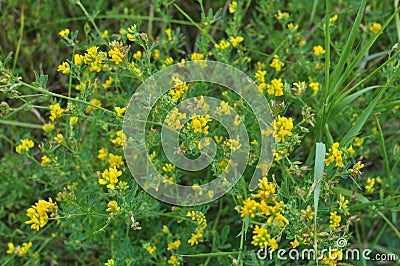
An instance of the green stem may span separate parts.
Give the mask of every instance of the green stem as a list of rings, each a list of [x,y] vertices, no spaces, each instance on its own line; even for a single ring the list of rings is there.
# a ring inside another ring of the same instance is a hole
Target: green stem
[[[15,70],[15,69],[17,62],[20,49],[23,37],[24,29],[24,6],[22,6],[21,11],[21,18],[20,33],[19,37],[15,54],[13,62],[12,71],[13,73]]]

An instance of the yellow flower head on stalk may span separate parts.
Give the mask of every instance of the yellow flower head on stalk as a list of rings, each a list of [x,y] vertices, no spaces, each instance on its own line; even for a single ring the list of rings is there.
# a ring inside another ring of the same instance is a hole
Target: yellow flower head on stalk
[[[31,224],[31,228],[35,230],[39,230],[39,229],[44,227],[47,223],[49,218],[48,214],[53,214],[55,213],[57,209],[57,205],[53,202],[51,198],[49,198],[49,201],[41,200],[40,199],[37,203],[27,210],[27,216],[31,219],[27,221],[26,220],[25,224]]]
[[[242,207],[238,210],[240,210],[241,217],[248,216],[251,218],[254,218],[259,211],[260,209],[260,207],[259,203],[252,199],[251,198],[247,198],[243,203],[243,207]]]
[[[294,239],[294,241],[290,242],[290,244],[293,249],[298,247],[300,244],[297,240],[298,239]]]
[[[103,58],[102,55],[103,54],[98,53],[98,46],[93,46],[89,48],[88,48],[84,56],[84,63],[90,65],[89,71],[94,72],[92,71],[100,72]]]
[[[274,15],[277,20],[281,20],[285,19],[286,20],[290,18],[290,14],[287,12],[282,12],[281,10],[277,10],[279,11]]]
[[[179,248],[181,244],[181,242],[179,239],[173,242],[169,243],[168,242],[167,250],[170,251],[175,249],[175,250]]]
[[[115,166],[112,168],[105,169],[101,175],[101,177],[98,182],[102,185],[107,185],[106,187],[110,189],[115,189],[115,185],[118,181],[118,177],[122,175],[122,171],[118,170]]]
[[[321,45],[316,45],[318,46],[313,46],[313,52],[315,56],[317,56],[324,55],[326,51],[324,49]]]
[[[15,251],[15,247],[13,243],[10,242],[6,245],[8,245],[8,250],[5,252],[8,254],[13,254]]]
[[[253,194],[253,198],[259,198],[262,200],[267,200],[271,198],[275,193],[276,189],[276,185],[274,183],[268,182],[268,181],[267,177],[264,177],[263,179],[259,181],[257,194]]]
[[[237,1],[233,1],[229,4],[228,8],[229,6],[229,13],[233,14],[234,13],[236,12],[238,5]]]
[[[259,83],[264,83],[265,81],[265,77],[267,73],[267,71],[263,70],[259,69],[261,70],[257,70],[256,74],[255,72],[255,77],[257,81],[261,82]]]
[[[54,120],[62,115],[65,111],[65,109],[61,108],[59,103],[55,104],[49,106],[50,110],[50,120],[54,121]]]
[[[204,116],[198,115],[200,116],[195,115],[192,119],[192,123],[191,124],[194,132],[196,133],[200,133],[209,134],[208,130],[209,126],[208,127],[207,122],[211,121],[211,119],[208,114]]]
[[[352,169],[348,169],[347,172],[352,174],[355,175],[360,175],[362,174],[361,170],[364,166],[364,164],[360,161],[358,161],[353,167]]]
[[[180,265],[180,262],[178,261],[176,256],[175,255],[171,255],[167,262],[168,262],[169,265],[178,266]]]
[[[105,160],[108,156],[108,152],[106,148],[102,148],[98,151],[98,155],[97,158],[99,158],[101,160]]]
[[[233,47],[237,47],[239,43],[243,42],[244,41],[244,37],[240,36],[236,36],[238,37],[230,37],[230,41]]]
[[[167,116],[165,120],[166,124],[171,128],[175,130],[177,130],[181,129],[182,126],[179,120],[186,119],[186,113],[180,113],[178,109],[179,108],[174,108]]]
[[[220,44],[215,44],[215,48],[222,51],[223,50],[227,49],[230,45],[230,43],[224,40],[222,40],[218,43]]]
[[[374,192],[375,178],[368,178],[366,182],[365,188],[367,192],[371,193]]]
[[[272,123],[272,125],[274,129],[274,136],[278,143],[279,142],[285,142],[285,136],[292,136],[293,122],[293,121],[291,117],[287,118],[286,117],[282,117],[278,115],[277,119],[275,119]]]
[[[51,123],[46,123],[48,124],[44,124],[42,127],[43,131],[48,132],[52,131],[53,129],[54,131],[55,125]]]
[[[43,155],[41,159],[41,166],[46,166],[50,164],[51,163],[51,159],[48,157],[49,156]]]
[[[125,111],[126,111],[126,107],[121,107],[123,108],[118,107],[114,107],[114,109],[116,112],[117,113],[117,117],[122,117]]]
[[[54,137],[54,141],[55,141],[60,144],[61,143],[64,141],[64,138],[62,134],[60,133],[58,134]]]
[[[27,242],[29,243],[22,243],[22,247],[17,246],[17,254],[18,256],[22,256],[28,253],[30,249],[32,246],[32,242]]]
[[[74,54],[74,64],[79,65],[81,65],[83,62],[84,58],[85,57],[79,54]]]
[[[288,22],[287,27],[290,31],[295,32],[299,27],[299,25],[297,24],[289,23]]]
[[[108,50],[108,55],[114,63],[118,65],[119,64],[123,61],[124,57],[124,55],[121,49],[122,48],[117,47],[113,47],[109,52]]]
[[[340,226],[341,218],[341,216],[336,214],[338,213],[335,210],[334,212],[330,212],[330,229],[334,229],[339,226]]]
[[[109,158],[109,162],[108,160],[109,166],[111,168],[116,167],[118,168],[123,165],[124,165],[124,161],[122,156],[118,155],[115,155],[111,153],[108,154]]]
[[[137,52],[133,54],[133,57],[134,59],[138,59],[142,58],[142,53],[139,49]]]
[[[191,237],[188,241],[188,242],[191,246],[196,245],[200,242],[203,242],[203,232],[199,230],[195,230],[197,231],[194,233],[192,233]]]
[[[91,105],[88,105],[87,109],[86,107],[86,113],[88,113],[88,114],[92,112],[97,108],[93,106],[91,106],[94,105],[101,107],[102,106],[102,102],[100,100],[96,99],[93,99],[89,101],[91,102],[89,103],[93,104]]]
[[[23,150],[24,151],[28,152],[29,150],[30,149],[34,147],[34,142],[32,140],[28,139],[22,139],[21,141],[20,139],[20,143],[16,148],[16,152],[20,154]]]
[[[314,215],[315,212],[314,212],[312,207],[311,206],[307,206],[306,210],[301,210],[301,214],[300,221],[306,220],[307,221],[311,221],[313,219]]]
[[[204,58],[204,54],[195,52],[196,53],[192,53],[191,55],[191,59],[194,61],[199,60],[203,60]]]
[[[165,32],[168,38],[168,40],[171,40],[172,38],[172,29],[169,28],[165,30]]]
[[[107,260],[107,262],[105,264],[105,266],[115,266],[115,261],[112,259],[111,259]]]
[[[70,31],[67,27],[66,29],[62,29],[64,30],[59,31],[59,35],[64,38],[68,36],[70,32]]]
[[[329,150],[329,152],[325,154],[327,158],[324,161],[326,166],[328,166],[333,162],[335,162],[337,167],[344,167],[342,156],[343,153],[344,152],[339,149],[339,143],[337,142],[335,142]]]
[[[107,88],[111,87],[112,84],[114,80],[111,76],[109,76],[105,83],[102,84],[103,89],[109,89]]]
[[[120,207],[116,201],[114,200],[110,201],[107,205],[107,207],[106,211],[110,213],[110,217],[111,216],[120,211],[121,208]]]
[[[271,82],[271,84],[267,84],[267,89],[268,95],[281,96],[283,95],[283,86],[282,79],[273,79]]]
[[[175,100],[178,101],[183,94],[187,92],[189,88],[186,82],[177,82],[176,86],[175,84],[174,87],[174,88],[168,91],[169,95]]]
[[[282,71],[281,70],[284,65],[284,63],[279,59],[278,55],[275,55],[270,65],[271,67],[275,68],[276,72]]]
[[[342,194],[339,194],[339,200],[337,202],[338,206],[339,204],[339,209],[344,209],[344,210],[348,208],[348,206],[347,206],[349,202]]]
[[[381,30],[382,26],[380,23],[375,22],[369,27],[369,31],[375,34],[376,34]]]
[[[103,39],[106,39],[108,37],[109,33],[109,31],[108,30],[104,30],[102,36]]]
[[[59,65],[57,69],[58,72],[63,72],[61,73],[66,74],[70,73],[70,67],[69,63],[64,61],[65,62],[61,62],[63,63]]]
[[[156,246],[151,246],[149,243],[148,246],[147,244],[145,248],[149,254],[154,254],[154,253],[156,250]]]
[[[271,237],[268,231],[265,227],[261,227],[258,225],[257,224],[253,230],[253,235],[251,244],[260,248],[264,248],[264,247],[269,245]]]
[[[126,140],[126,136],[121,129],[119,132],[118,130],[116,134],[117,136],[116,138],[111,140],[112,143],[118,146],[123,146],[125,144]]]

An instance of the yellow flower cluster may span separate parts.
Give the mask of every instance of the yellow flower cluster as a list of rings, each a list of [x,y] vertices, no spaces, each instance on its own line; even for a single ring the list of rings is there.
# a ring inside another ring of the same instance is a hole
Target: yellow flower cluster
[[[64,62],[61,63],[63,64],[58,65],[57,71],[60,72],[64,73],[62,74],[66,74],[70,73],[70,69],[71,71],[69,63],[64,61]]]
[[[364,166],[364,164],[360,161],[358,161],[353,167],[352,169],[348,169],[347,172],[355,176],[357,175],[361,175],[362,174],[361,170]]]
[[[206,229],[207,225],[207,221],[205,216],[203,212],[197,211],[198,212],[192,211],[186,214],[187,217],[191,218],[191,220],[196,221],[197,226],[195,230],[195,233],[192,233],[191,237],[188,241],[188,242],[191,246],[196,245],[200,242],[204,241],[203,240],[203,231]]]
[[[34,147],[34,142],[32,140],[28,139],[23,139],[19,142],[21,143],[16,147],[16,152],[20,154],[23,150],[27,152],[29,151],[29,149]]]
[[[66,29],[62,29],[64,30],[59,31],[59,35],[64,38],[68,36],[70,32],[70,31],[67,27]]]
[[[282,96],[283,94],[283,86],[282,79],[273,79],[271,82],[271,84],[268,84],[266,85],[268,94],[271,95],[278,96]]]
[[[199,60],[203,60],[204,58],[204,54],[195,52],[196,53],[191,54],[191,59],[194,61]]]
[[[333,162],[335,161],[336,162],[336,166],[340,167],[344,167],[342,155],[343,153],[344,152],[339,149],[339,143],[337,142],[335,142],[329,150],[328,154],[327,152],[326,154],[327,158],[324,161],[326,166],[328,166]]]
[[[282,71],[281,70],[284,65],[284,63],[279,59],[278,55],[275,55],[270,65],[271,67],[275,68],[276,72]]]
[[[122,130],[120,130],[116,132],[116,138],[111,140],[112,143],[118,146],[123,146],[125,144],[126,140],[126,135],[124,134]]]
[[[339,215],[337,215],[337,211],[333,211],[335,212],[330,212],[330,229],[334,229],[339,226],[340,226],[341,218],[341,216]]]
[[[6,245],[8,246],[8,250],[5,252],[8,254],[15,254],[19,256],[23,256],[23,255],[27,254],[32,246],[32,242],[22,243],[22,246],[19,246],[19,245],[15,247],[13,243],[10,242]]]
[[[167,262],[168,262],[169,265],[178,266],[180,265],[180,263],[175,255],[171,255]]]
[[[182,125],[181,124],[181,120],[186,118],[186,114],[184,113],[180,113],[178,109],[179,108],[174,108],[167,116],[165,120],[165,121],[169,127],[175,130],[177,130],[181,129]]]
[[[169,243],[168,242],[167,250],[170,251],[175,249],[175,250],[179,248],[181,244],[181,242],[179,239],[173,242]]]
[[[49,106],[50,110],[50,120],[54,121],[54,120],[62,115],[65,111],[65,109],[61,108],[59,103],[55,104]]]
[[[242,217],[247,216],[254,218],[264,216],[266,217],[266,224],[275,224],[280,227],[283,227],[289,223],[288,219],[283,215],[283,203],[278,201],[275,195],[276,189],[276,185],[272,183],[271,184],[265,176],[259,183],[258,188],[257,194],[252,194],[251,198],[247,198],[243,203],[243,206],[238,207],[238,210]],[[279,246],[275,238],[271,238],[271,237],[267,229],[264,227],[256,225],[255,229],[253,231],[253,238],[252,245],[262,248],[267,245],[275,249]]]
[[[101,177],[98,182],[102,185],[107,185],[106,187],[110,189],[115,189],[115,184],[118,183],[118,177],[122,175],[122,171],[118,170],[115,166],[111,168],[105,169],[101,175]]]
[[[118,65],[119,64],[122,62],[125,56],[123,53],[121,48],[117,46],[114,46],[109,52],[108,50],[108,54],[111,59],[114,63]]]
[[[323,258],[321,262],[323,265],[336,266],[338,261],[342,260],[343,256],[342,251],[338,249],[332,249],[328,254],[328,256]]]
[[[227,49],[230,45],[230,43],[224,40],[222,40],[218,43],[220,44],[215,44],[215,48],[219,50],[223,50]]]
[[[321,45],[316,45],[318,46],[313,46],[313,51],[314,55],[318,56],[323,55],[324,55],[326,51],[324,49]]]
[[[233,139],[229,139],[225,141],[224,140],[224,144],[232,150],[230,151],[234,151],[239,150],[242,146],[239,140]]]
[[[244,41],[244,37],[240,36],[235,36],[237,37],[230,37],[230,42],[231,42],[233,47],[237,47],[239,43],[243,42]]]
[[[179,100],[182,95],[187,92],[189,88],[186,82],[178,82],[175,86],[174,84],[174,89],[169,90],[168,92],[171,97],[176,101]]]
[[[207,124],[207,122],[211,121],[211,119],[208,114],[204,116],[202,115],[194,115],[192,118],[192,120],[191,125],[195,133],[200,133],[209,134],[208,130],[209,128],[209,126]]]
[[[107,205],[107,207],[106,211],[110,213],[111,216],[120,211],[121,208],[120,207],[116,201],[114,200],[110,201]]]
[[[274,136],[278,143],[279,142],[284,142],[285,140],[285,136],[292,136],[293,125],[293,121],[291,117],[290,118],[282,117],[278,115],[277,119],[275,119],[272,123],[272,125],[274,129]]]
[[[368,178],[366,182],[366,183],[365,187],[366,191],[371,193],[374,192],[375,178]]]
[[[375,34],[376,34],[381,30],[382,26],[380,23],[375,22],[369,27],[369,31]]]
[[[57,209],[57,205],[53,202],[51,198],[49,198],[49,201],[41,200],[40,199],[37,203],[27,210],[27,216],[31,219],[27,221],[26,220],[25,224],[31,224],[31,228],[35,230],[39,230],[39,229],[44,227],[47,223],[49,218],[49,215],[53,215],[56,211]]]
[[[98,54],[98,46],[93,46],[89,48],[88,48],[84,56],[84,62],[85,64],[89,64],[90,68],[89,69],[91,72],[96,71],[96,72],[100,72],[102,63],[102,56],[99,52]]]
[[[231,14],[236,12],[238,4],[237,1],[233,1],[229,4],[228,8],[229,6],[229,13],[231,13]]]
[[[283,12],[280,10],[279,9],[276,15],[275,13],[275,18],[278,20],[289,19],[290,15],[288,12]]]

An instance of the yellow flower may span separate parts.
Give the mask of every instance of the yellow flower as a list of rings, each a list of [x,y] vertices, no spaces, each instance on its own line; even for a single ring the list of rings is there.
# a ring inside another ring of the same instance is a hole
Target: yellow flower
[[[314,96],[316,94],[317,94],[321,86],[319,82],[316,82],[310,77],[308,78],[310,83],[309,82],[309,86],[313,91]]]
[[[118,203],[114,200],[110,201],[107,205],[107,207],[106,211],[110,213],[111,216],[120,211],[121,208],[119,207]]]
[[[122,117],[124,112],[126,111],[126,107],[121,108],[119,107],[114,107],[114,109],[117,113],[118,118],[119,117]]]
[[[60,72],[60,70],[63,74],[67,74],[70,73],[70,67],[69,63],[64,61],[63,63],[58,66],[57,71]]]
[[[97,46],[93,46],[89,48],[88,47],[87,51],[84,56],[84,63],[86,64],[90,64],[90,68],[88,69],[92,72],[95,71],[100,73],[102,61],[102,56],[99,52],[98,54],[98,48]]]
[[[297,240],[298,239],[294,239],[294,241],[290,242],[291,247],[294,248],[298,247],[300,244]]]
[[[142,57],[142,53],[139,49],[135,54],[134,52],[133,58],[136,59],[140,59]]]
[[[79,65],[81,65],[83,63],[84,57],[82,55],[78,54],[74,54],[74,64]]]
[[[351,144],[347,150],[350,154],[354,154],[355,152],[355,151],[352,145]]]
[[[6,245],[8,245],[8,250],[5,252],[8,254],[13,254],[15,250],[15,247],[13,243],[10,242]]]
[[[267,73],[267,71],[263,70],[257,70],[256,74],[255,72],[255,77],[260,83],[264,83],[265,81],[265,76]]]
[[[113,259],[109,259],[105,264],[105,266],[115,266],[115,261]]]
[[[369,31],[375,34],[376,34],[381,30],[382,26],[380,23],[375,22],[369,27]]]
[[[46,166],[50,164],[51,163],[51,159],[45,155],[43,155],[41,159],[41,166]]]
[[[255,217],[257,212],[259,211],[260,207],[259,203],[254,200],[250,198],[248,198],[244,201],[242,209],[241,207],[240,209],[241,217],[248,216],[251,218],[253,218]]]
[[[49,132],[53,130],[55,128],[54,124],[50,123],[46,123],[48,124],[44,124],[42,127],[42,128],[45,132]]]
[[[325,154],[327,158],[324,161],[326,166],[328,166],[333,162],[335,161],[336,162],[335,166],[342,167],[344,167],[343,160],[342,162],[342,158],[343,150],[342,152],[339,148],[339,143],[337,142],[335,142],[329,150],[329,152]]]
[[[371,193],[374,192],[375,178],[368,178],[366,182],[366,183],[365,187],[366,191]]]
[[[154,246],[149,245],[146,247],[146,251],[147,250],[149,254],[153,254],[156,250],[156,247]]]
[[[190,211],[185,215],[190,218],[192,219],[190,220],[196,221],[196,223],[198,227],[197,229],[201,231],[205,229],[207,226],[207,221],[205,216],[203,212],[199,211]]]
[[[115,185],[118,181],[118,177],[122,175],[122,171],[118,170],[115,166],[112,168],[105,169],[101,175],[101,177],[98,182],[102,185],[107,185],[106,187],[110,189],[115,189]]]
[[[326,51],[324,49],[321,45],[316,45],[318,46],[313,46],[313,51],[314,55],[318,56],[323,55],[324,55]]]
[[[165,120],[165,121],[169,127],[175,130],[177,130],[181,129],[182,126],[179,120],[186,119],[186,113],[180,113],[178,109],[179,108],[174,108],[167,116]]]
[[[187,92],[187,91],[189,88],[186,82],[181,82],[174,85],[174,89],[169,90],[168,92],[172,99],[176,100],[176,101],[180,99],[181,95],[182,95]]]
[[[230,37],[230,42],[231,42],[233,47],[237,47],[238,44],[244,41],[244,37],[240,36],[236,36],[238,37]]]
[[[359,137],[355,137],[353,143],[353,144],[355,147],[359,147],[363,144],[364,140],[364,139]]]
[[[225,141],[224,140],[224,144],[232,150],[230,151],[235,151],[240,149],[242,146],[242,145],[239,140],[233,139],[229,139]]]
[[[176,256],[175,255],[171,255],[169,259],[168,258],[168,263],[169,265],[178,266],[180,265],[180,262],[178,261]]]
[[[101,107],[102,105],[101,101],[97,99],[92,99],[90,102],[91,104]],[[87,110],[86,108],[86,113],[90,113],[94,111],[97,108],[91,105],[88,105]]]
[[[104,30],[102,36],[103,39],[106,39],[107,38],[109,34],[108,30]]]
[[[340,226],[341,218],[341,216],[336,214],[338,213],[335,210],[334,212],[330,212],[330,227],[331,229],[335,229],[336,227]]]
[[[171,40],[172,38],[172,34],[171,36],[172,30],[169,28],[165,30],[165,32],[168,38],[168,40]]]
[[[109,166],[110,168],[115,167],[119,167],[123,165],[124,164],[123,157],[118,155],[115,155],[111,153],[109,153]]]
[[[237,1],[232,1],[229,5],[229,13],[231,13],[231,14],[236,12],[238,4]]]
[[[203,242],[203,234],[201,230],[197,230],[196,233],[192,233],[191,237],[188,241],[188,242],[191,246],[196,245],[200,242]]]
[[[154,60],[158,59],[160,56],[160,50],[159,49],[155,49],[154,52],[153,56]]]
[[[78,117],[74,116],[71,116],[70,119],[70,124],[72,125],[78,122]]]
[[[277,119],[272,122],[272,125],[274,129],[274,136],[278,143],[279,142],[284,142],[285,140],[285,136],[292,136],[293,122],[292,118],[290,117],[291,118],[282,117],[278,115]]]
[[[329,21],[332,25],[338,18],[338,16],[336,13],[334,16],[330,17]]]
[[[204,58],[204,54],[195,52],[196,53],[191,54],[191,59],[194,61],[199,60],[203,60]]]
[[[270,237],[271,237],[267,229],[258,225],[257,224],[253,230],[253,235],[251,244],[260,248],[264,248],[264,247],[269,245]],[[276,240],[275,243],[276,245]],[[273,242],[272,244],[274,244]]]
[[[53,202],[51,198],[49,198],[49,201],[41,200],[40,199],[37,203],[27,210],[27,214],[26,215],[31,219],[27,221],[26,220],[25,224],[31,224],[31,229],[38,230],[46,225],[50,216],[47,215],[55,213],[57,209],[57,205]]]
[[[114,80],[110,75],[109,77],[103,85],[102,83],[102,87],[105,89],[109,88],[110,86],[111,88],[112,83]]]
[[[279,9],[276,15],[275,13],[275,18],[278,20],[286,19],[285,20],[289,19],[290,15],[288,12],[283,12],[280,10]]]
[[[28,253],[30,249],[32,246],[32,242],[27,242],[29,243],[22,243],[22,247],[19,247],[21,248],[17,251],[17,255],[19,256],[22,256]]]
[[[221,40],[219,44],[215,44],[215,48],[219,50],[223,50],[227,49],[230,45],[230,43],[224,40]]]
[[[339,209],[346,209],[349,207],[346,205],[350,202],[341,194],[339,194],[339,200],[337,202],[339,206]]]
[[[267,91],[269,95],[282,96],[283,94],[283,86],[282,79],[273,79],[271,82],[271,84],[267,84]]]
[[[312,207],[311,206],[307,206],[306,210],[301,210],[301,214],[300,221],[304,220],[309,221],[311,221],[313,219],[314,215],[315,212],[314,212]]]
[[[275,193],[276,185],[273,183],[268,182],[268,181],[267,177],[264,177],[263,179],[259,181],[257,194],[253,194],[254,199],[255,198],[259,198],[262,200],[266,200],[271,198]]]
[[[270,65],[271,67],[276,68],[274,69],[278,72],[282,70],[281,69],[284,65],[284,63],[280,61],[278,56],[276,55],[275,55],[273,60],[272,61]]]
[[[178,249],[180,247],[181,243],[181,242],[179,239],[173,242],[169,243],[168,242],[167,250],[170,251],[176,249]]]
[[[208,114],[204,116],[194,116],[192,119],[192,123],[191,123],[194,133],[200,133],[209,134],[208,130],[209,126],[208,127],[207,122],[211,121],[211,119]]]
[[[98,151],[98,155],[97,159],[98,158],[101,160],[105,160],[108,156],[108,152],[106,148],[102,148]]]
[[[296,31],[299,27],[299,25],[298,24],[288,23],[287,25],[288,29],[292,31],[292,32]]]
[[[28,139],[23,139],[19,141],[21,142],[20,143],[16,148],[16,152],[20,154],[23,150],[27,152],[29,151],[29,149],[34,147],[34,142],[32,140]]]
[[[274,238],[270,239],[268,242],[268,246],[272,247],[271,248],[271,249],[276,250],[278,249],[278,245],[276,239]]]
[[[50,110],[50,120],[54,121],[55,119],[59,117],[63,114],[65,110],[64,109],[60,107],[59,103],[55,104],[49,106]]]
[[[166,173],[167,173],[171,172],[175,170],[175,166],[169,163],[165,164],[162,168],[162,170]]]
[[[348,169],[347,172],[352,174],[355,175],[360,175],[362,174],[361,170],[364,166],[361,161],[358,161],[353,167],[352,169]]]
[[[111,140],[112,143],[119,146],[123,146],[126,140],[126,136],[123,132],[122,130],[118,131],[117,131],[116,135],[118,136],[115,139]]]
[[[118,65],[119,64],[122,62],[125,56],[122,52],[121,48],[117,47],[113,47],[108,53],[109,56],[114,63]]]
[[[64,38],[68,36],[70,32],[70,31],[67,27],[66,29],[62,29],[64,30],[59,31],[59,35]]]
[[[62,143],[64,140],[64,138],[62,134],[61,133],[57,134],[54,138],[54,140],[58,143]]]

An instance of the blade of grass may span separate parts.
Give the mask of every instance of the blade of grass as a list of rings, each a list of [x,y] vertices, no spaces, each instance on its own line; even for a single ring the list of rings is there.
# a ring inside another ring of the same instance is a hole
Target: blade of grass
[[[0,124],[15,126],[31,128],[41,129],[42,127],[42,125],[35,124],[22,122],[17,121],[13,121],[5,120],[0,119]]]
[[[393,183],[388,157],[386,147],[382,130],[379,120],[377,116],[375,116],[377,124],[377,126],[380,138],[383,155],[385,166],[386,175],[387,179],[387,182],[389,182],[389,191],[392,198],[394,196],[394,192]],[[392,221],[395,225],[397,222],[397,213],[393,211],[392,212]]]
[[[341,144],[345,145],[343,146],[347,146],[352,142],[354,138],[359,132],[372,112],[375,106],[386,91],[389,86],[394,80],[398,78],[398,72],[399,74],[400,67],[398,67],[394,73],[390,78],[386,84],[381,88],[378,94],[371,102],[365,110],[361,115],[356,122],[356,124],[352,127],[350,129],[345,135],[342,139]]]
[[[319,200],[321,185],[324,169],[324,163],[326,148],[324,143],[316,143],[316,153],[314,171],[314,182],[313,187],[315,184],[314,197],[314,247],[316,254],[318,254],[317,233],[317,217]],[[316,260],[316,261],[318,265],[318,260]]]
[[[366,0],[363,0],[361,3],[352,28],[350,32],[349,37],[347,40],[340,57],[338,62],[332,74],[332,85],[334,86],[337,82],[344,68],[344,66],[346,62],[350,57],[350,53],[352,52],[355,39],[358,34],[357,33],[362,20],[363,15],[364,15],[366,4]]]

